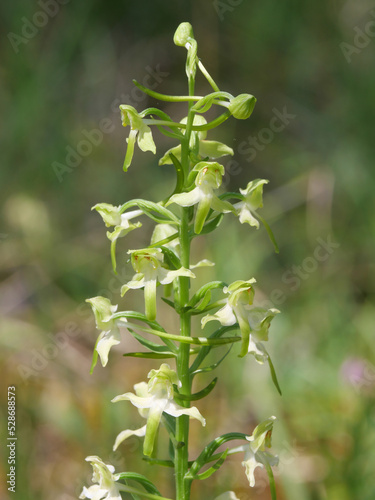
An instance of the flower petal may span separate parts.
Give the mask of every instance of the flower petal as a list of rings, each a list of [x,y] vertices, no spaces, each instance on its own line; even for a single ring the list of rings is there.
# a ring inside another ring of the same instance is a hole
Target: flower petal
[[[151,279],[149,280],[145,280],[144,292],[145,306],[145,314],[148,320],[154,320],[156,317],[156,279]]]
[[[100,357],[102,366],[105,367],[108,362],[108,355],[111,347],[120,343],[120,332],[116,324],[111,330],[105,331],[102,332],[101,337],[97,344],[96,349]]]
[[[164,411],[170,415],[175,417],[179,417],[183,415],[187,415],[192,418],[199,420],[202,424],[204,427],[206,424],[206,422],[204,418],[196,407],[186,408],[182,407],[178,405],[173,401],[169,401],[165,408],[164,407]]]
[[[169,270],[162,268],[161,267],[158,271],[158,278],[160,283],[164,285],[171,283],[178,277],[183,277],[196,278],[195,274],[191,271],[183,267],[179,268],[181,269],[175,270]]]
[[[133,279],[121,287],[121,296],[124,296],[126,292],[130,289],[137,289],[141,288],[145,285],[145,281],[144,276],[142,273],[138,273],[133,276]]]
[[[222,326],[229,326],[235,324],[237,320],[232,308],[228,303],[224,307],[219,310],[213,315],[208,315],[202,318],[201,323],[203,328],[208,321],[216,320],[220,322]]]
[[[177,160],[181,161],[181,144],[177,146],[172,148],[167,151],[161,159],[160,159],[158,164],[160,165],[173,164],[172,159],[171,161],[170,153],[172,153],[177,159]]]
[[[125,430],[119,433],[116,439],[113,447],[113,451],[116,451],[118,447],[123,441],[132,436],[143,437],[145,436],[146,430],[146,425],[144,425],[144,426],[138,429],[134,430]]]
[[[140,408],[150,408],[152,405],[155,397],[151,396],[143,397],[135,395],[135,394],[129,392],[124,394],[117,396],[110,401],[114,403],[120,401],[125,401],[127,400],[131,402],[135,407]]]
[[[201,140],[199,144],[199,154],[203,157],[208,157],[212,159],[219,158],[226,155],[234,155],[233,149],[223,143],[217,141],[207,140]]]
[[[169,200],[166,205],[167,206],[172,203],[175,203],[183,207],[192,206],[200,202],[200,201],[205,195],[198,186],[191,191],[186,193],[179,193],[172,196]]]
[[[140,149],[145,152],[146,151],[150,151],[154,153],[155,155],[156,151],[156,148],[155,143],[153,139],[151,128],[149,126],[142,124],[142,126],[139,130],[137,142]]]
[[[134,151],[135,143],[138,131],[136,130],[131,129],[129,136],[127,140],[127,148],[123,166],[123,170],[126,172],[131,164],[134,153]]]

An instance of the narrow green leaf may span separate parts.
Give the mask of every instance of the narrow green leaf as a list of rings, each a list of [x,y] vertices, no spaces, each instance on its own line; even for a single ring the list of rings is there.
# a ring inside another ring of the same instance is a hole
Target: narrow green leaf
[[[174,462],[171,460],[165,460],[157,459],[145,456],[141,459],[148,463],[152,465],[158,465],[166,467],[170,467],[173,468],[174,466]]]
[[[166,262],[170,264],[172,268],[177,269],[181,268],[181,262],[177,255],[170,249],[166,247],[161,245],[159,248],[161,248],[166,259]]]
[[[153,342],[145,338],[133,331],[132,333],[133,337],[137,339],[142,345],[154,352],[158,353],[162,353],[169,352],[167,346],[164,346]]]
[[[209,233],[216,229],[220,224],[225,214],[221,213],[220,214],[210,221],[204,225],[200,233],[199,232],[200,235]]]
[[[272,500],[277,500],[276,488],[275,483],[273,472],[271,467],[269,463],[266,462],[264,465],[265,465],[265,467],[269,480],[271,495]]]
[[[95,343],[94,350],[93,349],[92,363],[90,369],[90,374],[92,374],[95,367],[97,363],[98,357],[98,353],[96,349],[97,347],[97,345],[101,337],[99,335]]]
[[[200,474],[197,475],[197,478],[201,480],[207,479],[209,477],[221,467],[225,460],[227,456],[229,449],[226,449],[221,455],[218,461],[212,466],[204,472]]]
[[[280,395],[282,395],[282,392],[280,387],[278,381],[275,369],[271,359],[268,353],[267,352],[268,357],[268,361],[272,380],[276,388]]]
[[[129,472],[118,473],[117,475],[120,480],[122,480],[126,481],[131,480],[136,482],[142,485],[148,493],[157,494],[155,495],[161,496],[160,492],[159,491],[156,487],[149,479],[142,475],[137,473]]]
[[[182,401],[193,401],[201,399],[205,397],[213,390],[216,385],[218,379],[216,376],[204,389],[196,393],[189,395],[190,396],[186,395],[178,394],[175,390],[175,399],[178,399]]]
[[[247,435],[243,433],[234,432],[223,435],[216,438],[207,445],[198,457],[193,463],[189,471],[186,476],[187,479],[193,479],[197,476],[200,469],[209,462],[210,458],[217,449],[223,444],[229,441],[236,440],[246,440]]]
[[[180,314],[181,310],[181,308],[176,304],[172,301],[164,297],[161,297],[161,298],[165,303],[171,307],[179,314]]]
[[[206,295],[208,291],[221,288],[221,289],[226,286],[226,283],[221,281],[213,281],[204,285],[200,288],[197,291],[190,300],[187,306],[192,308],[196,306]]]
[[[181,164],[174,154],[170,153],[169,155],[172,161],[176,171],[177,179],[176,185],[175,189],[171,195],[176,194],[181,192],[183,188],[185,180],[184,175],[183,169]]]
[[[219,365],[225,358],[229,351],[216,363],[204,369],[197,370],[209,353],[211,349],[210,347],[202,347],[198,355],[192,364],[190,368],[191,373],[193,376],[198,373],[206,371],[211,371]],[[209,338],[213,339],[216,338],[220,338],[224,334],[229,331],[234,330],[239,328],[238,325],[232,325],[230,326],[222,327],[215,331]]]
[[[164,218],[157,218],[161,221],[160,223],[180,224],[179,218],[172,212],[168,209],[161,205],[147,200],[139,199],[134,199],[125,203],[121,208],[120,213],[124,212],[128,209],[132,207],[137,206],[147,215],[152,218],[153,217],[151,212],[156,212]]]
[[[160,359],[173,358],[177,356],[177,354],[169,353],[165,353],[145,352],[132,352],[130,353],[126,353],[122,355],[125,357],[132,357],[150,359]]]
[[[273,243],[274,247],[276,253],[279,253],[279,249],[274,235],[270,227],[266,221],[258,214],[256,215],[264,226],[272,243]]]

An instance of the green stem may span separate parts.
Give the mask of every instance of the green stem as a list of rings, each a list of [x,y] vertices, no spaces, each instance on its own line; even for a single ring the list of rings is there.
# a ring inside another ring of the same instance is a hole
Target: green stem
[[[190,483],[185,482],[185,476],[188,471],[188,450],[189,428],[189,417],[185,415],[178,418],[176,422],[176,441],[184,443],[184,446],[175,448],[175,470],[176,492],[176,500],[190,500]],[[188,344],[180,343],[177,360],[177,371],[180,382],[181,382],[180,393],[186,396],[190,396],[191,392],[191,381],[189,368],[190,354],[190,349]],[[182,266],[188,269],[190,268],[190,249],[189,226],[189,208],[182,208],[180,231],[181,261]],[[193,104],[190,100],[185,134],[181,149],[181,165],[187,179],[189,169],[189,145],[192,127],[194,119],[194,113],[191,109]],[[189,301],[189,295],[190,279],[187,277],[180,277],[179,282],[179,295],[181,307],[185,307]],[[181,312],[180,317],[180,335],[184,337],[190,337],[191,322],[190,315],[186,312]],[[189,78],[189,95],[193,97],[194,91],[194,78]],[[181,401],[182,405],[186,407],[190,406],[189,401]]]

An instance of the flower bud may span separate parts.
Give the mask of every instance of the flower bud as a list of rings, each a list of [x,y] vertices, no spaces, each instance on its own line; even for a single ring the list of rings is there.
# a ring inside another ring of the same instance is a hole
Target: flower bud
[[[187,22],[184,22],[179,25],[175,33],[173,38],[175,45],[185,47],[186,43],[188,42],[188,38],[194,38],[193,30],[191,24]]]
[[[249,94],[241,94],[234,98],[233,98],[229,104],[229,109],[233,116],[237,119],[245,119],[249,118],[253,111],[257,100],[255,97]]]

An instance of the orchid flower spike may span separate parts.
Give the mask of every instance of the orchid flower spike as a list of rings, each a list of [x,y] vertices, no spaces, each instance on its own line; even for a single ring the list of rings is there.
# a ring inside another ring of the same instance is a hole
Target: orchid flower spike
[[[243,200],[233,205],[237,210],[237,215],[239,216],[239,220],[241,224],[246,223],[254,227],[259,228],[259,223],[256,217],[258,213],[255,211],[263,206],[263,185],[268,183],[268,180],[260,179],[256,179],[256,180],[249,182],[246,189],[239,189],[244,198]]]
[[[124,126],[130,125],[131,128],[129,136],[127,140],[128,145],[123,167],[124,171],[127,171],[132,161],[136,139],[140,149],[143,151],[150,151],[156,154],[156,148],[150,127],[144,123],[142,118],[134,107],[127,105],[120,105],[122,124]]]
[[[148,319],[153,320],[156,318],[156,290],[157,282],[164,285],[171,283],[178,277],[182,276],[196,278],[193,272],[183,267],[177,270],[168,270],[162,266],[164,257],[162,250],[159,248],[147,248],[139,250],[129,250],[128,252],[131,256],[131,261],[133,268],[136,272],[132,280],[127,283],[122,287],[121,292],[122,296],[130,289],[135,289],[144,288],[145,306],[145,312]]]
[[[103,500],[122,500],[119,487],[121,486],[115,482],[118,480],[118,475],[114,473],[115,469],[112,465],[106,464],[97,456],[88,456],[85,461],[91,462],[93,469],[93,474],[92,481],[95,483],[99,483],[93,485],[88,488],[84,487],[82,492],[79,497],[79,499]]]
[[[269,468],[278,464],[278,457],[273,455],[265,449],[271,447],[271,439],[274,421],[276,420],[276,417],[272,416],[261,423],[255,428],[252,435],[246,438],[250,444],[241,446],[241,447],[245,453],[244,460],[242,463],[246,470],[246,475],[249,481],[251,487],[255,487],[255,479],[254,472],[257,467],[265,468]]]
[[[195,218],[194,229],[195,233],[199,234],[202,230],[210,209],[212,209],[220,213],[226,213],[235,211],[233,207],[229,202],[221,200],[213,191],[218,189],[222,182],[222,178],[225,172],[223,165],[216,162],[210,162],[202,161],[195,165],[193,171],[198,172],[195,181],[196,188],[189,192],[176,194],[172,196],[166,205],[174,203],[184,207],[198,205]]]
[[[108,355],[111,347],[120,343],[120,335],[119,326],[126,326],[126,319],[114,319],[113,316],[119,306],[115,305],[112,305],[109,299],[99,296],[86,300],[91,306],[94,314],[97,328],[102,331],[98,338],[95,349],[99,355],[101,360],[102,366],[105,367],[108,362]]]
[[[205,420],[196,407],[186,408],[182,407],[173,401],[174,395],[173,385],[181,386],[176,373],[168,364],[162,364],[159,370],[151,370],[148,375],[149,380],[147,388],[147,394],[141,396],[131,393],[125,393],[114,398],[112,402],[128,400],[136,407],[142,409],[147,409],[148,413],[143,451],[146,456],[151,456],[154,446],[155,439],[163,412],[175,417],[179,417],[182,415],[187,415],[192,418],[198,419],[205,426]]]

